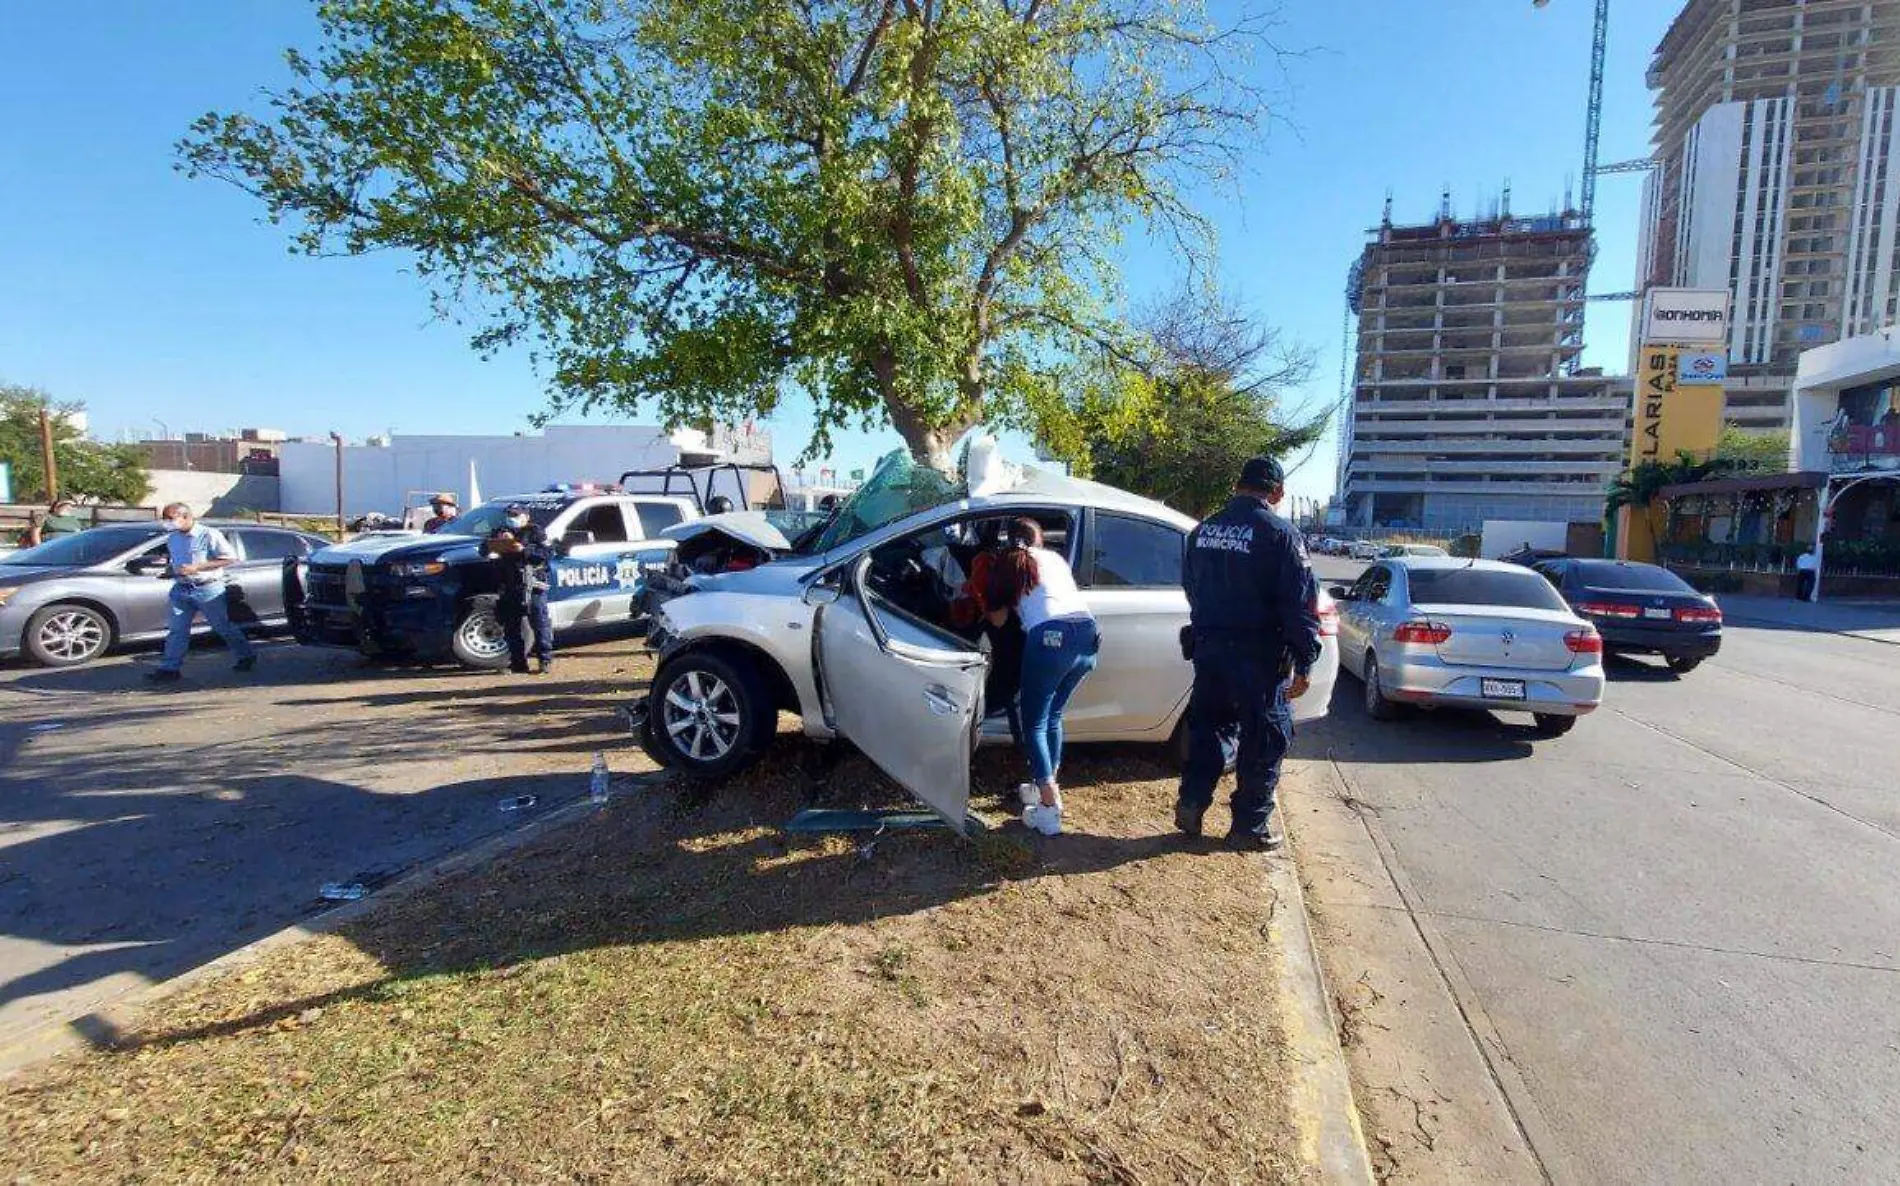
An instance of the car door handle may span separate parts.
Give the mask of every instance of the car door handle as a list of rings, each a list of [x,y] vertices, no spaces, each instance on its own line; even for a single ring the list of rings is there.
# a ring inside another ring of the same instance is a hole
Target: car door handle
[[[961,703],[948,689],[941,685],[932,685],[925,688],[922,694],[926,704],[934,714],[941,716],[955,715],[961,711]]]

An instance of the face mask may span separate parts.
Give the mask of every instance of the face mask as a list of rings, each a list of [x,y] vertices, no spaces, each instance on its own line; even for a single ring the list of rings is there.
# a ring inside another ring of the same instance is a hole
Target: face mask
[[[517,529],[525,528],[529,522],[528,516],[510,516],[507,520],[508,525],[512,528]]]
[[[168,525],[173,531],[183,532],[188,531],[190,527],[190,523],[186,520],[178,518],[174,518],[166,521]]]

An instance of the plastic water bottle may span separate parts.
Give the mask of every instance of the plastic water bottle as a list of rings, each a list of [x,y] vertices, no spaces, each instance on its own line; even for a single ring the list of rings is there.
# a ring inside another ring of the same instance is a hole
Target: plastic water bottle
[[[603,752],[597,750],[590,774],[590,801],[597,806],[606,805],[609,797],[610,774]]]

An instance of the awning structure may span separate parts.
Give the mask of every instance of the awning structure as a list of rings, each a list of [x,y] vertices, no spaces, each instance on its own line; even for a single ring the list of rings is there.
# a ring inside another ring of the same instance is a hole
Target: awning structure
[[[1778,474],[1716,479],[1666,486],[1659,491],[1659,498],[1671,499],[1694,495],[1718,495],[1793,489],[1822,489],[1832,475],[1822,471],[1804,471]]]

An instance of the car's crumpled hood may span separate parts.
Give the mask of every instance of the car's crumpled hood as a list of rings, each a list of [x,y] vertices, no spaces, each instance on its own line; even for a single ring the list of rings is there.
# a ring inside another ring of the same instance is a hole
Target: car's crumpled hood
[[[819,564],[818,558],[810,557],[789,557],[748,570],[688,577],[687,584],[696,591],[734,593],[763,596],[799,597],[803,592],[803,582]]]
[[[324,548],[313,554],[310,561],[319,564],[346,564],[354,560],[362,563],[441,560],[459,562],[479,559],[479,540],[469,536],[417,535],[410,534],[388,535],[377,534]]]
[[[720,532],[744,544],[776,554],[790,552],[791,544],[783,532],[769,522],[765,513],[760,511],[736,511],[677,524],[662,531],[663,536],[683,543],[711,532]]]

